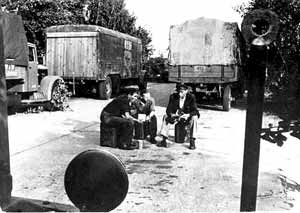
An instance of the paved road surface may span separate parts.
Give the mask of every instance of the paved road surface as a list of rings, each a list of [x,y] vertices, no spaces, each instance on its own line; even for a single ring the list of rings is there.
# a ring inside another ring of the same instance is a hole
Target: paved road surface
[[[242,165],[245,110],[233,109],[229,112],[207,109],[200,109],[201,117],[199,121],[200,129],[196,144],[197,149],[192,151],[187,148],[189,144],[176,144],[169,140],[170,149],[163,149],[146,142],[144,150],[128,151],[99,147],[99,117],[101,110],[109,101],[93,100],[95,99],[77,98],[70,101],[72,111],[62,112],[44,112],[36,114],[18,114],[9,116],[9,128],[11,159],[11,167],[13,178],[13,196],[32,198],[66,204],[71,204],[64,191],[63,181],[65,169],[73,157],[82,151],[94,148],[105,149],[115,154],[125,163],[130,182],[129,191],[125,200],[115,211],[141,212],[146,211],[150,212],[159,211],[179,212],[202,211],[212,212],[219,211],[239,211],[239,205]],[[281,147],[262,141],[258,198],[257,210],[295,210],[300,209],[297,205],[300,188],[300,174],[297,170],[300,157],[300,141],[290,136],[288,141]],[[167,103],[168,92],[172,91],[174,85],[149,84],[151,90],[161,106]],[[276,116],[264,115],[264,126],[271,122],[276,124],[278,120]],[[157,113],[160,127],[165,108],[157,107]]]

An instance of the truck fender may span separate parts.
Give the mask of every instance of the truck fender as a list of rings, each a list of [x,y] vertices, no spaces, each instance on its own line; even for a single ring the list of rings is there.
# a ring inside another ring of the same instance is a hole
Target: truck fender
[[[52,89],[55,82],[59,80],[63,81],[63,79],[61,77],[57,76],[48,76],[44,77],[41,81],[40,88],[39,87],[39,92],[41,92],[48,101],[50,101],[52,97]]]

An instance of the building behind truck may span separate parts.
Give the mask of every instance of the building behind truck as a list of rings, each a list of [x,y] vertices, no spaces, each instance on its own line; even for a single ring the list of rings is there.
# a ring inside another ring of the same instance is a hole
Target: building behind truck
[[[169,60],[170,65],[169,74],[169,81],[176,82],[182,82],[191,85],[194,91],[199,93],[201,97],[210,96],[214,96],[218,99],[222,99],[223,110],[228,111],[231,106],[232,94],[231,90],[240,83],[241,72],[243,43],[242,36],[238,27],[237,23],[229,23],[214,19],[199,18],[197,19],[188,21],[183,24],[170,27]]]
[[[73,93],[85,92],[98,94],[99,98],[104,99],[109,99],[112,94],[118,95],[121,86],[133,85],[137,85],[141,88],[146,87],[145,71],[141,70],[142,44],[140,39],[115,31],[98,26],[90,25],[63,25],[59,26],[54,26],[47,28],[46,32],[47,42],[46,58],[48,70],[48,74],[61,76],[73,91]]]
[[[33,44],[27,42],[26,33],[24,29],[22,18],[19,15],[0,12],[0,21],[2,22],[4,45],[5,72],[7,89],[8,107],[13,107],[21,105],[49,103],[53,100],[53,94],[58,85],[62,80],[59,76],[48,76],[41,78],[38,71],[38,64],[36,46]]]

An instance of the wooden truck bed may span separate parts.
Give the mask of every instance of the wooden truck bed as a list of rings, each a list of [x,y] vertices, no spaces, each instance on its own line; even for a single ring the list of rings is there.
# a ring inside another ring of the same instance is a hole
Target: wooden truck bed
[[[192,83],[214,83],[218,84],[235,82],[238,81],[239,77],[239,70],[241,68],[237,65],[214,65],[210,66],[206,65],[179,65],[177,66],[173,66],[169,68],[169,81],[175,82]]]

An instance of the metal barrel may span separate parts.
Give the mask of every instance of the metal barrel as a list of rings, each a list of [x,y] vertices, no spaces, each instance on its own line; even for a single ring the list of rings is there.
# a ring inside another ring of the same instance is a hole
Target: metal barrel
[[[121,204],[127,195],[129,183],[127,174],[123,163],[114,155],[107,151],[94,149],[85,151],[77,155],[69,164],[65,173],[65,189],[68,196],[73,203],[77,207],[82,211],[96,212],[111,211]]]

